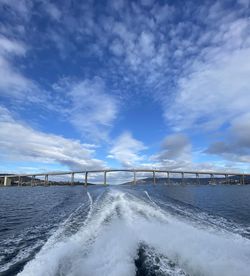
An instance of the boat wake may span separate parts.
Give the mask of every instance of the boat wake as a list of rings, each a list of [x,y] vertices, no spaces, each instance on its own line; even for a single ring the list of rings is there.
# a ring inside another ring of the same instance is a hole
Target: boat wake
[[[202,223],[197,223],[188,216],[179,216],[167,211],[152,197],[148,191],[137,193],[124,189],[108,188],[100,196],[93,199],[90,193],[88,193],[88,204],[84,204],[77,209],[70,216],[48,240],[34,258],[29,262],[19,274],[24,276],[63,275],[75,276],[86,275],[107,275],[111,276],[144,275],[208,275],[212,276],[225,275],[229,276],[233,275],[242,276],[249,275],[250,263],[250,240],[241,235],[214,224],[210,226]]]

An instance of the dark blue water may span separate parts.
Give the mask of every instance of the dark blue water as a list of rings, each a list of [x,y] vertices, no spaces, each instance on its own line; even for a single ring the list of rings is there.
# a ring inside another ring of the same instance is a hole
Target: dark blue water
[[[222,185],[210,186],[177,186],[151,185],[147,184],[134,186],[93,186],[85,188],[79,186],[71,187],[9,187],[0,189],[0,275],[69,275],[210,275],[250,275],[250,185],[240,186],[226,186]]]

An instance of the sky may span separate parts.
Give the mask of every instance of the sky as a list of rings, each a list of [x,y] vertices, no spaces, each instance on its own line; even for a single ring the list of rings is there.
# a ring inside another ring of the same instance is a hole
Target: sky
[[[25,173],[64,170],[86,170],[106,168],[150,168],[174,170],[208,170],[250,172],[250,0],[226,1],[159,1],[155,0],[127,1],[60,0],[56,1],[42,0],[0,0],[0,173]]]

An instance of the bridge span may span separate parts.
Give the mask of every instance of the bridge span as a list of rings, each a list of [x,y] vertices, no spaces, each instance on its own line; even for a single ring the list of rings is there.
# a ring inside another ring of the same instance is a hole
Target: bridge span
[[[3,186],[10,186],[13,178],[18,179],[18,186],[22,186],[22,177],[30,178],[30,184],[34,187],[34,182],[36,177],[44,177],[44,182],[43,182],[45,186],[49,185],[49,176],[58,176],[69,175],[71,176],[70,181],[72,185],[74,184],[75,174],[84,174],[83,185],[86,186],[88,185],[88,178],[89,174],[103,173],[103,184],[107,186],[107,174],[115,172],[126,172],[133,173],[133,181],[130,183],[137,184],[137,173],[152,173],[153,184],[156,184],[156,178],[157,180],[156,174],[166,174],[167,178],[167,182],[166,183],[170,184],[170,175],[179,175],[183,184],[184,184],[186,175],[189,175],[196,179],[197,183],[200,184],[200,175],[209,175],[212,182],[216,177],[220,176],[225,178],[225,183],[229,183],[229,177],[235,176],[240,178],[239,184],[245,184],[245,177],[250,177],[250,173],[226,172],[221,172],[215,171],[217,172],[207,171],[188,171],[170,170],[148,169],[114,169],[107,169],[96,170],[76,171],[71,171],[51,172],[31,174],[20,174],[4,175],[0,176],[1,179],[3,179]]]

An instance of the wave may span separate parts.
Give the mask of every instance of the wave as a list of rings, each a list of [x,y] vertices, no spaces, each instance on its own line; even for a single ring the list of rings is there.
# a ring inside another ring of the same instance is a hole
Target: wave
[[[37,254],[24,268],[18,275],[23,276],[64,275],[73,276],[84,275],[88,276],[103,275],[115,276],[140,275],[209,275],[248,276],[250,267],[250,240],[241,235],[214,224],[210,227],[202,222],[197,223],[197,219],[190,219],[190,214],[186,216],[178,216],[164,208],[146,191],[139,194],[125,189],[109,188],[94,200],[88,191],[88,204],[82,204],[59,228],[49,239]]]

